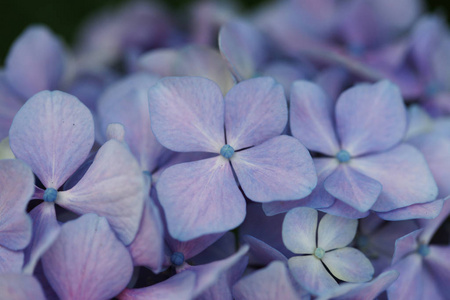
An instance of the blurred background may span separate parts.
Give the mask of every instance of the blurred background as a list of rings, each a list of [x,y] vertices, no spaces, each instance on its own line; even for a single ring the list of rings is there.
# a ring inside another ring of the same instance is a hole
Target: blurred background
[[[0,31],[0,61],[3,62],[10,46],[15,39],[28,25],[35,23],[40,23],[45,24],[66,41],[70,46],[73,42],[80,24],[89,16],[103,8],[116,6],[128,1],[124,0],[62,0],[3,0],[1,6]],[[446,15],[448,20],[450,9],[450,1],[428,0],[426,3],[428,11],[439,11]],[[197,1],[189,0],[167,0],[159,2],[182,15],[185,8],[190,4]],[[261,4],[273,2],[269,0],[243,0],[237,2],[240,9],[244,11],[249,10]]]

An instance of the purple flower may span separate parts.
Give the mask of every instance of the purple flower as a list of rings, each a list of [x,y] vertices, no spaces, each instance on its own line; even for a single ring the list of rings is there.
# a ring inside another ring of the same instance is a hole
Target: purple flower
[[[309,153],[300,143],[287,136],[277,136],[283,131],[287,121],[287,108],[282,87],[269,78],[258,78],[242,82],[231,89],[224,98],[219,87],[212,81],[197,77],[164,78],[149,90],[150,115],[153,132],[160,143],[171,150],[184,152],[199,151],[215,153],[220,155],[207,159],[173,166],[165,170],[159,179],[156,186],[160,203],[165,211],[169,232],[175,238],[181,240],[189,240],[205,234],[223,232],[239,225],[245,217],[245,201],[242,194],[239,190],[232,172],[232,166],[246,196],[257,202],[268,202],[276,199],[289,200],[304,197],[310,193],[316,183],[316,177]]]
[[[29,275],[17,274],[0,274],[0,295],[6,299],[25,300],[30,299],[41,300],[45,300],[46,298],[40,285],[37,279]]]

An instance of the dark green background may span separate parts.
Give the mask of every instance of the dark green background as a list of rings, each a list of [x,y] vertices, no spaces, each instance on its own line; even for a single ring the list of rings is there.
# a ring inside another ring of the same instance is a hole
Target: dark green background
[[[18,35],[29,25],[35,23],[47,24],[53,31],[64,38],[66,42],[71,43],[79,26],[86,17],[103,7],[108,6],[113,6],[125,2],[127,2],[123,0],[40,0],[2,0],[0,7],[0,61],[3,62],[6,55],[11,44]],[[450,11],[450,1],[445,1],[431,0],[427,2],[430,10],[435,10],[439,8],[448,15],[448,11]],[[167,0],[162,2],[171,8],[182,12],[184,7],[189,3],[194,2],[185,0]],[[250,9],[260,3],[265,2],[270,2],[270,0],[248,0],[244,1],[238,1],[244,9]]]

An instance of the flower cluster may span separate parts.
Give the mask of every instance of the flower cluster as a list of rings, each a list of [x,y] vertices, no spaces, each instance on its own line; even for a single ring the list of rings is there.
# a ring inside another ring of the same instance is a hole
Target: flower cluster
[[[0,76],[0,294],[2,299],[263,299],[373,299],[381,295],[393,299],[448,299],[450,292],[450,236],[447,218],[450,213],[450,43],[450,33],[440,16],[425,13],[421,0],[287,0],[272,3],[247,16],[233,6],[204,1],[191,6],[184,23],[176,21],[163,6],[138,1],[95,15],[84,25],[74,48],[69,47],[48,28],[37,24],[26,29],[12,45]]]

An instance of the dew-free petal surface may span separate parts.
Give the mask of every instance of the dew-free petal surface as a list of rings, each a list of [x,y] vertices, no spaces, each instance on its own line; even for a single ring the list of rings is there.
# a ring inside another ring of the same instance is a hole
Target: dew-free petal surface
[[[180,241],[173,238],[169,235],[166,235],[165,238],[166,243],[171,252],[179,252],[183,254],[185,261],[193,257],[202,252],[206,249],[210,249],[210,246],[220,239],[224,234],[223,232],[220,233],[208,234],[200,236],[200,237],[192,239],[188,241]]]
[[[156,186],[159,200],[165,212],[169,232],[172,237],[182,241],[186,241],[206,234],[224,232],[238,226],[245,218],[245,202],[233,176],[229,161],[219,156],[198,161],[175,165],[165,170],[159,179]]]
[[[359,211],[344,202],[337,199],[336,199],[332,205],[328,207],[324,208],[319,208],[317,209],[328,214],[353,219],[360,219],[365,217],[369,215],[371,211],[361,212]]]
[[[0,140],[1,140],[7,137],[12,122],[15,115],[19,110],[23,104],[25,100],[14,91],[12,87],[10,87],[6,80],[3,71],[0,74],[0,107],[3,107],[0,111]]]
[[[247,197],[256,202],[269,202],[275,200],[294,200],[308,196],[312,191],[316,185],[317,179],[316,173],[312,159],[307,149],[297,139],[283,135],[271,139],[258,146],[235,153],[231,159],[232,164],[242,188]]]
[[[179,54],[177,49],[167,48],[159,48],[146,53],[139,57],[137,65],[138,70],[147,71],[153,74],[161,75],[159,76],[163,77],[170,76],[174,75],[174,64]]]
[[[358,224],[358,220],[351,219],[325,214],[322,218],[319,223],[318,230],[318,247],[319,247],[326,251],[347,246],[355,238],[356,231]]]
[[[424,258],[424,262],[428,268],[429,272],[432,274],[435,281],[442,293],[447,295],[450,290],[449,286],[450,278],[450,246],[438,245],[429,245],[430,253]]]
[[[323,262],[335,277],[341,280],[349,282],[365,282],[371,280],[374,273],[374,269],[368,258],[360,251],[354,248],[346,247],[326,252],[322,260]]]
[[[450,195],[443,200],[443,206],[438,216],[432,219],[421,219],[417,220],[421,228],[423,228],[423,232],[421,233],[420,238],[421,242],[426,243],[428,244],[438,229],[447,218],[449,216],[450,212]]]
[[[109,140],[98,151],[92,164],[78,183],[70,190],[58,192],[56,203],[63,207],[79,214],[92,212],[96,213],[100,216],[106,217],[111,227],[118,235],[119,239],[123,241],[125,245],[130,244],[134,238],[137,232],[139,227],[143,209],[145,196],[145,185],[144,178],[138,164],[129,150],[122,144],[115,140]]]
[[[313,254],[316,248],[316,234],[318,215],[317,210],[310,208],[302,207],[290,210],[286,215],[283,223],[282,234],[283,241],[286,247],[295,254]]]
[[[126,248],[117,238],[105,218],[92,214],[86,214],[75,220],[65,223],[61,228],[61,232],[56,241],[42,257],[42,261],[45,274],[51,285],[60,298],[65,299],[109,299],[120,293],[126,286],[131,278],[133,270],[132,260]]]
[[[88,155],[94,142],[94,124],[92,115],[88,108],[75,97],[60,91],[42,91],[30,98],[19,111],[14,118],[9,134],[11,148],[16,157],[26,162],[41,181],[46,188],[58,189],[76,170],[84,161]]]
[[[290,123],[292,135],[298,139],[310,150],[315,151],[332,156],[336,155],[339,151],[339,146],[334,127],[334,120],[333,116],[334,106],[334,101],[327,95],[321,87],[313,83],[306,81],[300,80],[294,82],[291,88],[290,105]]]
[[[245,243],[249,244],[250,248],[251,262],[255,261],[259,264],[266,265],[273,261],[281,261],[287,264],[287,258],[281,252],[274,248],[270,245],[254,237],[249,235],[245,235],[242,239]]]
[[[64,50],[61,43],[47,27],[43,26],[30,26],[25,30],[13,44],[6,59],[6,76],[9,82],[24,98],[28,98],[40,91],[45,90],[55,90],[63,74],[64,68]]]
[[[28,275],[18,274],[2,274],[0,277],[0,294],[4,299],[25,300],[31,299],[38,300],[45,300],[46,298],[40,285],[38,281],[33,277]]]
[[[382,81],[372,85],[364,84],[358,85],[342,93],[336,104],[336,122],[337,130],[341,143],[341,147],[346,150],[353,156],[374,152],[382,151],[390,148],[400,142],[406,131],[406,110],[399,89],[394,85],[387,81]]]
[[[287,103],[282,86],[269,77],[260,77],[243,81],[236,85],[229,91],[225,97],[225,124],[227,143],[236,150],[257,145],[265,141],[282,133],[287,123],[288,117]]]
[[[18,274],[22,272],[22,269],[24,261],[24,255],[22,251],[16,251],[10,250],[2,246],[0,246],[0,274],[14,274],[12,273]],[[1,292],[0,295],[2,295]]]
[[[198,77],[168,77],[162,79],[149,90],[149,105],[151,124],[153,132],[159,142],[164,146],[174,151],[186,152],[193,151],[201,151],[219,153],[221,148],[225,144],[224,133],[224,102],[221,90],[218,85],[209,79]]]
[[[413,219],[432,219],[437,217],[442,209],[444,201],[442,199],[438,199],[430,202],[415,204],[406,207],[395,209],[391,211],[383,212],[377,212],[378,216],[386,220],[393,221]]]
[[[402,259],[412,252],[416,251],[417,250],[419,245],[418,241],[418,237],[419,237],[422,231],[422,229],[418,229],[418,230],[413,231],[402,237],[398,238],[395,242],[395,249],[394,254],[392,260],[392,264],[394,264]]]
[[[424,272],[421,255],[416,254],[411,254],[394,265],[393,264],[392,268],[399,272],[399,276],[395,282],[388,288],[387,293],[389,299],[410,300],[418,300],[423,299],[423,295],[424,285],[422,277]]]

